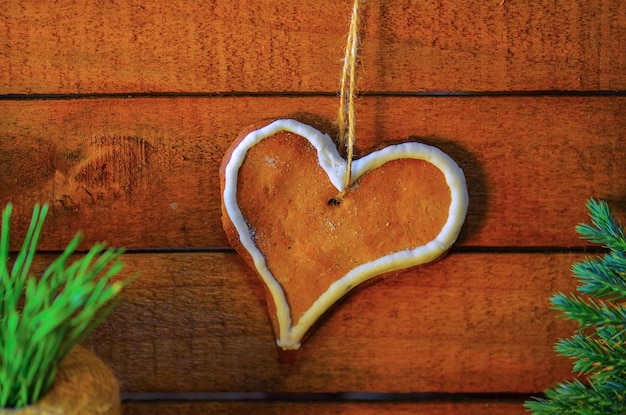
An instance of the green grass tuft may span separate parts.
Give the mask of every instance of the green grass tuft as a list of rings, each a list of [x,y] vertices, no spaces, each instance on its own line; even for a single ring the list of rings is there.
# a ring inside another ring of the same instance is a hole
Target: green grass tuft
[[[30,271],[48,207],[35,205],[30,225],[22,246],[10,268],[9,261],[9,229],[12,207],[10,203],[3,212],[0,239],[0,407],[20,408],[35,402],[49,389],[55,377],[59,363],[75,345],[81,342],[117,305],[117,294],[136,277],[114,282],[110,280],[124,267],[120,258],[124,249],[107,248],[103,243],[95,244],[88,253],[72,262],[70,258],[82,240],[80,232],[74,237],[60,256],[56,258],[39,278],[32,276]]]

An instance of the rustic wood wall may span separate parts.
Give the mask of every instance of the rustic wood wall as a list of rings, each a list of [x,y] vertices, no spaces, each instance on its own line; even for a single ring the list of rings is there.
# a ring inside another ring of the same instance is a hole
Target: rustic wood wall
[[[125,292],[121,306],[86,343],[119,375],[127,414],[261,413],[523,414],[524,399],[571,375],[569,360],[555,356],[552,345],[575,328],[549,310],[548,298],[555,291],[576,288],[568,269],[589,249],[575,234],[574,225],[587,219],[584,204],[588,197],[605,198],[620,217],[625,217],[626,149],[626,1],[510,0],[369,0],[364,3],[357,128],[359,155],[396,140],[416,139],[439,146],[457,160],[468,176],[470,211],[458,244],[442,262],[390,275],[348,297],[327,317],[299,352],[283,353],[275,346],[259,281],[227,244],[220,222],[218,169],[225,149],[243,128],[264,118],[292,116],[330,129],[338,109],[337,90],[351,1],[233,0],[191,1],[88,0],[29,1],[7,0],[0,4],[0,203],[14,202],[16,233],[24,229],[34,202],[51,203],[42,249],[59,252],[79,228],[86,235],[85,247],[100,239],[127,248],[127,272],[141,272],[141,278]]]

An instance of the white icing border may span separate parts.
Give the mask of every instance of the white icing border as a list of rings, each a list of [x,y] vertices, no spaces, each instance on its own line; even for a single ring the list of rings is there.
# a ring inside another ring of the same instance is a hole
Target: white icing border
[[[237,193],[238,172],[247,154],[248,150],[266,138],[282,131],[294,133],[308,140],[317,151],[319,164],[327,174],[332,184],[341,192],[344,188],[344,179],[347,169],[347,162],[342,158],[330,136],[322,133],[310,126],[291,119],[280,119],[248,134],[233,150],[230,159],[225,167],[223,200],[226,211],[237,231],[242,245],[250,254],[257,270],[269,289],[275,305],[280,334],[276,344],[284,349],[296,349],[300,347],[300,341],[307,331],[323,313],[351,289],[365,281],[381,274],[432,261],[448,250],[456,240],[465,219],[469,200],[463,171],[449,156],[437,148],[416,142],[409,142],[390,146],[353,161],[351,179],[351,183],[367,172],[380,166],[389,161],[404,158],[422,159],[429,162],[441,170],[451,191],[451,200],[447,222],[434,240],[417,248],[395,252],[354,268],[343,277],[331,284],[328,288],[301,317],[297,323],[292,326],[289,306],[281,286],[267,267],[265,257],[255,244],[248,226],[236,201]]]

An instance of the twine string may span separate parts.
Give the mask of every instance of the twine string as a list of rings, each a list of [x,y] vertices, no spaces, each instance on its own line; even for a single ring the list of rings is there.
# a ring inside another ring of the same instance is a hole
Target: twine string
[[[334,198],[340,201],[348,190],[351,184],[351,176],[352,162],[354,154],[355,130],[355,108],[354,104],[356,92],[356,68],[358,48],[359,0],[354,0],[350,25],[345,51],[344,62],[341,79],[340,96],[340,105],[338,121],[339,135],[340,140],[347,148],[347,169],[344,189],[339,195]]]

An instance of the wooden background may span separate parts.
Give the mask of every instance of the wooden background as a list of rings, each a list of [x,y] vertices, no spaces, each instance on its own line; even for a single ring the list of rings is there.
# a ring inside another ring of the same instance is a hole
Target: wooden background
[[[85,247],[100,239],[127,248],[127,273],[140,272],[142,277],[125,292],[120,307],[86,342],[120,377],[126,414],[258,413],[523,414],[523,400],[572,375],[570,361],[555,355],[552,344],[575,329],[549,309],[550,294],[576,288],[569,269],[591,249],[574,232],[575,225],[586,220],[585,202],[590,196],[606,199],[620,219],[626,217],[626,115],[626,1],[370,0],[364,3],[357,128],[359,155],[387,143],[411,139],[437,145],[458,161],[467,176],[470,198],[469,214],[458,243],[443,261],[380,278],[374,285],[358,289],[329,314],[299,352],[282,353],[275,345],[260,283],[227,244],[220,220],[218,171],[224,151],[243,128],[264,118],[292,116],[331,132],[338,108],[337,92],[351,1],[246,0],[180,1],[97,0],[7,1],[0,3],[0,203],[15,203],[14,234],[22,234],[35,201],[52,204],[42,243],[44,261],[64,246],[78,229],[85,233]]]

